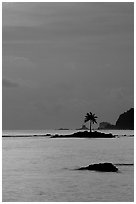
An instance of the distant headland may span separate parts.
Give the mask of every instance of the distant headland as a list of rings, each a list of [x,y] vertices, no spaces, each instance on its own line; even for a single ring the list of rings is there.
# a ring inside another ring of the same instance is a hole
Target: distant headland
[[[101,122],[99,125],[98,129],[117,129],[130,130],[134,130],[134,108],[132,108],[127,111],[121,114],[118,118],[115,124],[116,125],[111,124],[108,122]]]
[[[87,126],[83,124],[81,128],[75,129],[78,130],[88,130],[88,128],[86,127]]]

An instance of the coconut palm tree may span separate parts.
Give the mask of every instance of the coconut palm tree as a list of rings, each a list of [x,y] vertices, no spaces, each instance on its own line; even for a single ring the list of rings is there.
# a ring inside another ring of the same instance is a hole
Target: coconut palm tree
[[[93,124],[98,122],[96,121],[97,117],[94,113],[93,115],[90,111],[90,113],[87,113],[84,120],[85,123],[89,121],[90,121],[90,132],[92,132],[92,127],[91,129],[92,124],[93,122]]]

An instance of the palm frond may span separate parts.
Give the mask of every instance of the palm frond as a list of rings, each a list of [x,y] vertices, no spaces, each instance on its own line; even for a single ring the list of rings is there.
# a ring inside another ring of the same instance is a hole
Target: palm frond
[[[96,119],[98,118],[94,113],[93,115],[91,111],[90,113],[87,113],[84,120],[85,123],[89,121],[91,121],[93,123],[97,123]]]

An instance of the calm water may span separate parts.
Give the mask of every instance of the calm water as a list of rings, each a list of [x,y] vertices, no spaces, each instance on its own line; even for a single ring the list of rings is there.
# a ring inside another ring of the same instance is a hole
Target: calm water
[[[134,137],[121,137],[114,139],[52,139],[44,137],[14,137],[4,138],[2,139],[3,151],[3,174],[2,178],[3,202],[22,202],[29,201],[34,202],[47,201],[62,202],[60,201],[92,202],[113,201],[117,202],[134,201],[134,166],[120,165],[118,167],[120,171],[119,173],[106,173],[74,170],[75,168],[88,165],[92,163],[105,162],[111,162],[115,164],[133,164],[134,154]],[[120,131],[118,134],[122,135],[126,133]],[[130,136],[133,132],[126,132]],[[30,131],[32,135],[34,132]]]

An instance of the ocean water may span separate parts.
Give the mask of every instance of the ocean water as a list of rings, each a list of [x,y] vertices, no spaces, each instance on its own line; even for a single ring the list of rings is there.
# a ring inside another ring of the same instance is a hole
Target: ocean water
[[[110,139],[57,139],[53,139],[46,137],[3,137],[2,142],[2,202],[48,202],[50,201],[55,202],[96,202],[130,202],[134,201],[134,166],[131,164],[134,164],[134,137],[127,137],[133,135],[133,131],[114,131],[114,134],[119,135],[121,137]],[[75,169],[82,166],[86,166],[92,163],[98,163],[100,162],[111,162],[116,165],[119,169],[118,173],[107,172],[81,171]],[[60,131],[17,131],[9,131],[2,134],[7,135],[37,135],[43,135],[49,133],[53,134],[60,133]],[[67,130],[62,132],[67,134]],[[129,135],[127,136],[121,136],[123,135]]]

